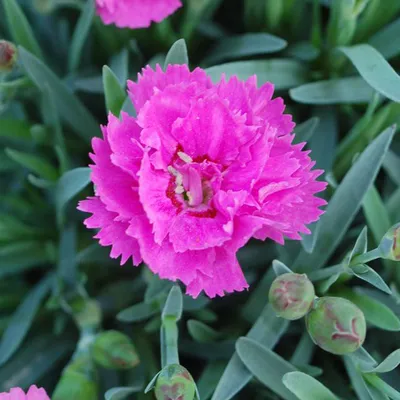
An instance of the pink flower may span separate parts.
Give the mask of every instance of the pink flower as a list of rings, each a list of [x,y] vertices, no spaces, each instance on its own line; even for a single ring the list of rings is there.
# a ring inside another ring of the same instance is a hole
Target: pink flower
[[[306,225],[318,219],[322,212],[319,208],[325,201],[313,195],[325,189],[326,183],[315,180],[323,171],[311,170],[314,164],[309,157],[309,151],[302,151],[304,144],[292,144],[294,124],[290,115],[283,115],[284,105],[282,98],[272,99],[273,86],[270,82],[257,89],[255,76],[243,83],[235,77],[213,85],[204,71],[198,67],[191,73],[186,66],[173,65],[164,72],[158,66],[155,72],[149,67],[143,70],[137,83],[128,82],[129,93],[138,113],[137,119],[123,113],[121,120],[110,114],[107,127],[103,127],[103,139],[93,138],[92,177],[97,195],[81,202],[78,209],[94,214],[84,222],[88,228],[101,228],[96,237],[102,246],[112,245],[111,257],[120,257],[123,264],[131,257],[136,265],[143,261],[162,278],[182,281],[187,287],[187,293],[195,297],[203,290],[210,297],[244,289],[248,287],[235,253],[253,237],[262,240],[270,238],[283,245],[284,237],[301,240],[300,233],[309,233]]]
[[[97,12],[105,24],[114,24],[118,27],[123,28],[144,28],[149,27],[152,21],[156,22],[160,22],[176,11],[182,5],[180,0],[96,0]]]
[[[29,389],[26,395],[23,390],[19,388],[13,388],[7,393],[0,393],[0,400],[50,400],[50,399],[43,388],[38,388],[33,384]]]

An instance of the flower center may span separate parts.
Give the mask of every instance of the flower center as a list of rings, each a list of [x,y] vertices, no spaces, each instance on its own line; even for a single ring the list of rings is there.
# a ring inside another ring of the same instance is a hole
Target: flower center
[[[193,163],[192,157],[183,152],[179,151],[177,154],[180,161],[168,167],[168,171],[174,179],[175,187],[174,191],[176,195],[180,195],[184,202],[190,207],[194,208],[203,205],[207,205],[212,196],[212,190],[207,180],[202,176],[202,172],[197,163]]]

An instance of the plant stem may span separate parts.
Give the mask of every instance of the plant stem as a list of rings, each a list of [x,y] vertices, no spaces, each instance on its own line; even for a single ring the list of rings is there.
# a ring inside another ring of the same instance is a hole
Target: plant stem
[[[177,324],[175,319],[170,317],[166,317],[163,322],[162,331],[163,338],[162,343],[163,348],[164,360],[165,365],[175,364],[179,364],[178,341],[178,331]]]
[[[353,265],[360,264],[364,264],[379,258],[381,257],[381,253],[379,249],[379,247],[368,252],[357,256],[352,260],[351,264]]]
[[[339,264],[325,268],[321,270],[315,271],[307,275],[311,281],[318,281],[323,280],[330,277],[331,276],[341,272],[344,272],[345,270],[342,264]]]

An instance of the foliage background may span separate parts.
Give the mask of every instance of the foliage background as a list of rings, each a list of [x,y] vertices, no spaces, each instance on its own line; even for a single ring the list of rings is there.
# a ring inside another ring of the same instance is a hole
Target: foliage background
[[[334,356],[313,346],[301,320],[290,324],[275,317],[267,303],[268,289],[275,275],[270,265],[276,258],[294,270],[314,274],[319,268],[342,263],[365,225],[368,229],[368,250],[375,248],[389,227],[400,220],[400,143],[395,134],[400,117],[400,79],[396,71],[400,66],[400,0],[185,0],[184,7],[169,19],[146,30],[128,31],[105,25],[95,16],[92,1],[75,0],[0,0],[0,36],[19,45],[18,63],[11,73],[0,75],[0,390],[37,383],[52,392],[76,347],[80,333],[74,321],[87,300],[95,300],[102,310],[101,328],[121,330],[133,339],[142,361],[137,368],[121,372],[97,368],[100,398],[112,387],[131,387],[130,398],[152,398],[152,394],[143,395],[142,390],[160,368],[160,341],[161,311],[172,285],[151,275],[146,268],[120,267],[81,224],[84,216],[76,210],[77,200],[91,194],[88,166],[91,137],[100,135],[98,124],[106,122],[106,110],[135,112],[126,100],[125,85],[146,65],[190,62],[190,67],[202,66],[217,82],[223,72],[244,79],[256,73],[259,84],[271,80],[297,123],[297,142],[305,141],[330,185],[324,196],[330,200],[325,216],[302,243],[288,241],[284,248],[271,242],[252,242],[237,254],[252,289],[211,301],[203,297],[194,301],[184,295],[179,344],[180,361],[196,379],[202,399],[323,399],[316,383],[302,376],[291,388],[307,388],[307,397],[295,396],[282,381],[283,374],[297,369],[315,377],[342,399],[400,399],[400,374],[394,369],[400,360],[398,351],[391,356],[389,372],[381,375],[370,369],[399,347],[400,267],[390,260],[377,260],[369,263],[391,289],[373,271],[359,279],[352,273],[325,272],[318,281],[317,292],[349,298],[363,310],[369,326],[365,349],[347,357]],[[109,394],[109,398],[123,398],[121,390]],[[249,362],[242,357],[242,353],[254,354]],[[250,342],[240,338],[249,332]]]

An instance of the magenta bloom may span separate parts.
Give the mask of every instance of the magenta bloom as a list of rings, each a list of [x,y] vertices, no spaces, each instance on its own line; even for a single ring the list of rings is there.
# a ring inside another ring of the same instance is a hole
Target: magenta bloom
[[[300,233],[309,233],[306,225],[318,219],[322,212],[319,208],[325,201],[313,195],[325,189],[326,183],[315,180],[323,171],[311,169],[314,164],[301,144],[293,145],[293,123],[290,115],[283,115],[284,105],[282,98],[272,99],[273,85],[268,83],[257,89],[255,76],[243,83],[234,77],[227,81],[223,78],[219,84],[214,86],[204,71],[198,68],[191,73],[186,66],[170,65],[165,73],[158,66],[155,72],[148,66],[139,76],[138,83],[128,82],[130,96],[138,113],[137,119],[123,113],[121,120],[110,114],[107,127],[103,127],[104,140],[93,138],[92,177],[96,190],[96,196],[80,202],[79,209],[94,214],[84,222],[88,228],[101,228],[96,237],[102,246],[112,245],[111,257],[120,257],[123,264],[131,257],[136,265],[143,261],[162,278],[182,281],[187,287],[187,293],[195,297],[203,290],[211,297],[229,292],[242,290],[248,286],[236,258],[236,252],[252,237],[263,240],[270,238],[283,245],[284,237],[301,240]]]
[[[150,26],[151,22],[160,22],[176,11],[182,5],[180,0],[96,0],[97,12],[105,24],[114,24],[118,27],[123,28],[145,28]]]
[[[0,393],[0,400],[50,400],[50,399],[43,388],[38,388],[33,384],[29,389],[26,395],[23,390],[19,388],[13,388],[7,393]]]

